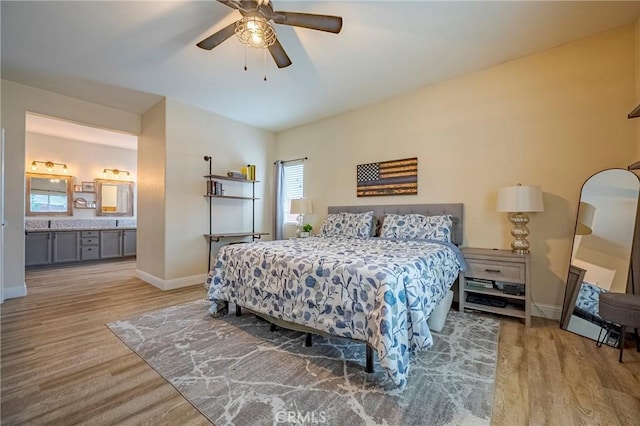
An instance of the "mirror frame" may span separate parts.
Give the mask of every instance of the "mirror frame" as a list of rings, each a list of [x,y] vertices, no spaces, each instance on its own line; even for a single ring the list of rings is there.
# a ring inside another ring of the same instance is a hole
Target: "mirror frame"
[[[567,330],[571,316],[574,312],[575,306],[581,285],[584,279],[586,272],[587,271],[574,265],[570,265],[565,293],[562,314],[561,312],[560,328]]]
[[[95,179],[96,185],[96,216],[134,216],[133,196],[134,186],[134,181],[107,180],[109,179]],[[116,212],[102,212],[102,198],[103,184],[109,184],[128,185],[129,189],[128,202],[129,206],[128,207],[127,212],[122,213]]]
[[[574,332],[569,329],[569,325],[586,271],[572,264],[573,260],[573,253],[569,260],[570,263],[566,283],[563,307],[560,322],[560,328],[567,331]],[[637,258],[636,254],[640,248],[639,244],[640,238],[640,193],[636,203],[636,214],[635,221],[632,228],[634,233],[630,253],[629,263],[626,271],[627,277],[626,293],[634,293],[638,286],[637,277],[634,276],[638,270],[636,265],[640,263]],[[627,169],[617,168],[610,168],[601,170],[593,174],[583,182],[580,191],[580,197],[579,201],[582,200],[582,195],[585,184],[592,178],[600,173],[613,170],[620,170],[627,171]],[[577,216],[574,228],[574,238],[571,247],[571,254],[574,250],[576,232],[578,225],[578,218]],[[640,183],[640,177],[629,170],[630,175],[635,175]]]
[[[26,172],[25,199],[25,216],[73,216],[73,176],[65,175],[48,174],[40,173],[34,173]],[[31,212],[31,199],[30,195],[31,189],[31,179],[33,178],[60,179],[66,181],[67,193],[67,212]]]

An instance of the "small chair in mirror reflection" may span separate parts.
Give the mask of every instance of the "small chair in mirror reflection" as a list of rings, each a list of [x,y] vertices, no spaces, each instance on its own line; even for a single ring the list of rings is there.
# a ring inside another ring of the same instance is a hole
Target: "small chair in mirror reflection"
[[[615,325],[619,325],[620,329],[619,334],[620,338],[618,345],[620,350],[619,357],[619,362],[623,362],[623,352],[625,341],[626,328],[630,327],[634,328],[634,335],[637,351],[640,352],[640,337],[638,334],[638,328],[640,328],[640,295],[620,293],[604,293],[599,295],[599,304],[600,316],[609,323],[610,327],[607,327],[605,335],[602,341],[599,338],[597,343],[599,347],[607,339]]]

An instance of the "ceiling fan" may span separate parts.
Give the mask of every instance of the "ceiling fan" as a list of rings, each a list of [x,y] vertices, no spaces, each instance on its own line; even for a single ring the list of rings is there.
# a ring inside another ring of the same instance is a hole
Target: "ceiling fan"
[[[239,11],[244,17],[222,29],[199,42],[197,46],[203,49],[210,50],[219,45],[234,34],[246,45],[268,49],[279,69],[293,64],[277,38],[275,30],[271,22],[278,24],[305,28],[338,34],[342,27],[342,18],[337,16],[278,11],[274,11],[272,4],[269,0],[218,0],[219,2]]]

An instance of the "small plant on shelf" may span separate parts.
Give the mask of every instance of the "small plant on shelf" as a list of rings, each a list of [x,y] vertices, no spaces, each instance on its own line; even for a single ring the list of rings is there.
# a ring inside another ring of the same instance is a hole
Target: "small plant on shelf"
[[[310,235],[311,230],[313,229],[312,225],[308,224],[304,224],[306,225],[303,225],[302,230],[299,234],[299,237],[303,238],[305,237],[309,237]]]

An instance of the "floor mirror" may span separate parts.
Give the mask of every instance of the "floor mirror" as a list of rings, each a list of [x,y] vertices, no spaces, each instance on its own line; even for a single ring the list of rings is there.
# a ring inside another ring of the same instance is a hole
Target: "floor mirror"
[[[635,173],[623,169],[608,169],[595,174],[585,181],[582,187],[577,215],[562,315],[560,323],[561,328],[591,339],[597,340],[605,335],[604,330],[612,327],[599,316],[599,294],[606,292],[635,292],[633,285],[638,279],[632,272],[632,254],[635,248],[636,257],[640,247],[636,247],[638,238],[636,234],[639,220],[638,205],[640,190],[640,180]],[[613,329],[604,343],[617,347],[619,334],[613,325]]]

